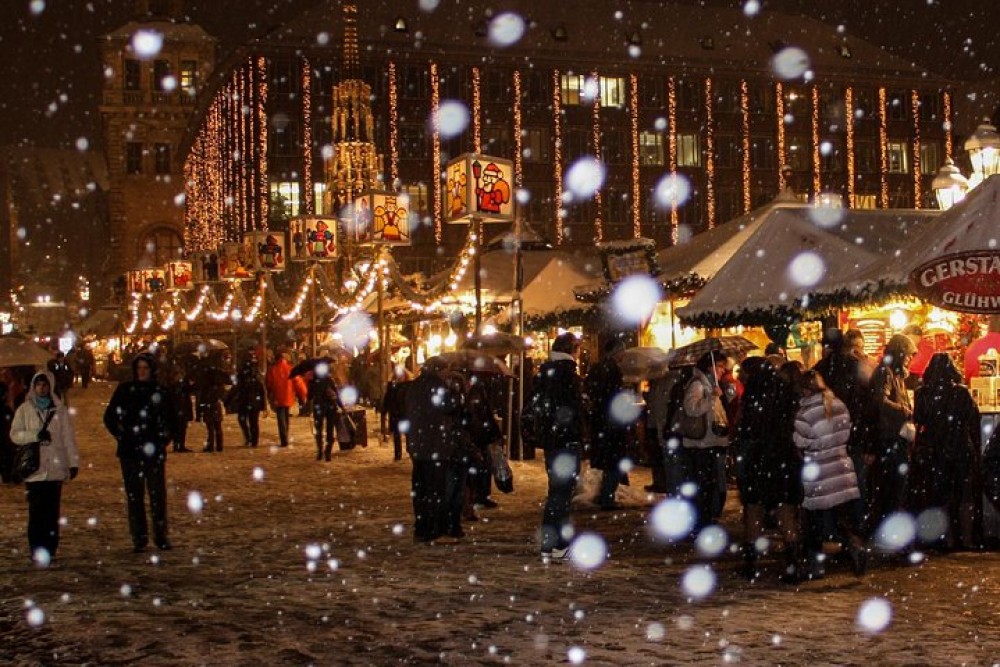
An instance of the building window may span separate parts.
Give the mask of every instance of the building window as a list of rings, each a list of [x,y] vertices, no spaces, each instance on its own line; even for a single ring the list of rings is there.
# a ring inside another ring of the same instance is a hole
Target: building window
[[[125,91],[137,91],[141,90],[141,66],[140,61],[133,59],[125,59],[124,64],[124,74],[123,83]]]
[[[589,142],[591,135],[589,130],[577,128],[570,128],[565,133],[563,141],[563,154],[568,164],[585,155],[593,155]]]
[[[316,215],[323,215],[327,213],[324,204],[324,198],[327,188],[325,183],[314,182],[313,186],[314,194],[314,211]]]
[[[160,93],[171,92],[166,85],[166,80],[171,74],[172,69],[169,61],[165,60],[155,60],[153,66],[153,91]]]
[[[494,70],[486,70],[484,91],[486,100],[492,102],[499,102],[509,98],[511,84],[509,75],[506,71]]]
[[[759,169],[768,170],[776,168],[776,156],[777,152],[775,148],[773,139],[764,137],[758,137],[752,139],[750,147],[750,161],[752,169]]]
[[[700,167],[702,164],[702,158],[700,144],[700,137],[696,134],[684,133],[677,135],[677,165],[683,167]]]
[[[425,218],[431,214],[431,204],[427,185],[423,183],[406,185],[404,189],[409,196],[410,200],[409,205],[409,212],[410,216],[418,216],[418,218]],[[411,223],[411,229],[417,228],[417,224]]]
[[[581,94],[584,89],[584,76],[573,74],[564,74],[561,78],[561,103],[565,106],[581,104]]]
[[[179,85],[180,89],[193,97],[196,93],[198,83],[197,76],[197,65],[196,61],[190,60],[182,60],[180,70]]]
[[[620,224],[625,222],[630,218],[631,208],[628,194],[623,190],[611,187],[607,189],[606,194],[607,210],[607,222],[614,224]]]
[[[155,175],[167,175],[171,174],[171,149],[170,144],[164,143],[155,143]]]
[[[716,143],[717,149],[716,164],[717,168],[730,169],[740,168],[741,164],[740,140],[735,136],[731,135],[719,135]]]
[[[522,89],[526,102],[534,104],[547,104],[551,103],[551,96],[550,77],[546,74],[536,71],[530,71],[522,74]]]
[[[678,109],[681,110],[694,113],[701,108],[703,104],[703,100],[699,83],[695,81],[685,80],[679,82],[676,87],[678,104]]]
[[[280,95],[294,95],[298,93],[300,89],[300,78],[296,64],[293,60],[284,58],[276,58],[271,60],[269,70],[271,85],[271,92]]]
[[[855,145],[855,161],[857,172],[862,173],[875,173],[879,171],[879,159],[875,143],[868,141],[858,141]]]
[[[877,208],[877,195],[873,193],[859,193],[855,195],[855,209],[864,209],[868,210]]]
[[[909,151],[907,142],[889,141],[887,144],[888,168],[889,173],[909,173]]]
[[[602,157],[605,163],[610,164],[624,164],[630,161],[630,152],[631,144],[628,136],[624,130],[610,128],[602,132]]]
[[[942,103],[941,96],[935,93],[930,94],[921,94],[919,97],[919,118],[921,122],[933,122],[942,118]]]
[[[548,163],[550,160],[550,151],[551,149],[547,130],[540,128],[526,128],[522,133],[522,145],[523,157],[526,162],[535,163]]]
[[[183,241],[181,237],[175,230],[165,227],[161,227],[153,230],[144,236],[140,243],[139,254],[145,258],[149,258],[152,265],[161,266],[172,260],[180,259],[183,255]]]
[[[130,175],[143,174],[143,144],[138,142],[126,142],[125,167],[125,172]]]
[[[401,91],[401,96],[405,98],[414,99],[425,99],[429,97],[429,86],[428,73],[425,68],[418,66],[407,66],[403,72]]]
[[[401,159],[424,159],[428,157],[430,151],[427,142],[426,132],[423,125],[401,125],[399,131],[399,147]]]
[[[788,141],[788,149],[786,159],[789,166],[795,171],[809,171],[811,162],[809,141],[804,137],[791,137]]]
[[[735,114],[740,112],[740,108],[741,92],[739,84],[734,82],[722,82],[717,87],[718,92],[715,101],[715,111],[719,113],[728,113]]]
[[[666,89],[664,77],[660,77],[644,76],[639,81],[639,103],[641,107],[652,109],[662,109],[666,107]]]
[[[273,218],[288,218],[298,216],[301,208],[300,191],[300,187],[298,182],[289,181],[285,182],[273,182],[269,184],[270,192],[270,199]],[[320,196],[316,201],[321,203],[322,197]]]
[[[643,166],[662,166],[664,163],[664,149],[663,134],[654,132],[644,131],[639,134],[639,150],[640,164]]]
[[[513,147],[511,139],[511,131],[508,127],[496,126],[485,126],[482,131],[482,137],[483,151],[490,155],[507,156],[513,154]]]
[[[624,77],[600,77],[600,85],[601,107],[614,107],[619,108],[624,106],[626,95],[626,82]]]
[[[288,118],[283,114],[278,114],[271,118],[272,130],[269,134],[268,148],[269,154],[278,157],[294,157],[299,155],[301,146],[300,137],[300,124],[298,120]]]
[[[891,121],[904,121],[908,119],[908,112],[907,95],[899,91],[892,91],[888,94],[887,101],[887,119]]]
[[[923,143],[920,147],[920,170],[923,175],[935,175],[941,165],[939,147],[938,143]]]
[[[772,86],[762,85],[750,85],[749,90],[749,103],[751,112],[756,115],[768,115],[774,113],[775,103],[775,94]]]

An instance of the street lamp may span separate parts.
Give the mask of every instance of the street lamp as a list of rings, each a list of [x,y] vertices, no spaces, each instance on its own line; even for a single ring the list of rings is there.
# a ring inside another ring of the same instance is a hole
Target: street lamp
[[[965,148],[969,155],[974,172],[973,179],[976,183],[1000,172],[1000,135],[998,135],[996,127],[984,120],[964,144]]]
[[[964,199],[970,187],[969,181],[962,174],[951,158],[947,158],[936,174],[932,182],[931,189],[935,194],[940,210],[947,210]]]

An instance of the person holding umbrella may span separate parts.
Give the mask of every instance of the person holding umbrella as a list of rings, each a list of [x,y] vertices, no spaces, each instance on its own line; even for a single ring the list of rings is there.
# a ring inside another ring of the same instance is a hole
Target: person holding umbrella
[[[604,345],[602,359],[590,369],[585,382],[586,394],[591,406],[590,421],[592,441],[591,464],[602,472],[602,481],[596,502],[602,510],[620,509],[615,500],[615,493],[623,476],[620,465],[625,457],[631,423],[623,423],[615,410],[615,402],[624,390],[624,379],[617,360],[625,348],[620,338],[615,337]]]
[[[343,412],[344,408],[339,395],[339,389],[334,379],[331,362],[321,361],[315,365],[307,384],[309,401],[312,405],[314,433],[317,451],[316,461],[324,460],[331,461],[335,433],[339,414]],[[325,449],[324,446],[324,432],[325,434]],[[330,359],[327,355],[323,358]]]

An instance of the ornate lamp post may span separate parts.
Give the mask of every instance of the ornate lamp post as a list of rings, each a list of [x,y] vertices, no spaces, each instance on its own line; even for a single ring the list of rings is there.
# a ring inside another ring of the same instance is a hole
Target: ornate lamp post
[[[950,158],[946,160],[933,179],[931,189],[935,193],[940,210],[947,210],[964,199],[968,191],[975,188],[986,179],[1000,173],[1000,135],[995,127],[985,119],[963,145],[968,153],[973,172],[969,179],[964,178],[955,164]]]
[[[969,181],[962,174],[951,158],[948,158],[938,171],[932,182],[931,188],[937,199],[938,205],[941,210],[947,210],[964,199],[970,187]]]

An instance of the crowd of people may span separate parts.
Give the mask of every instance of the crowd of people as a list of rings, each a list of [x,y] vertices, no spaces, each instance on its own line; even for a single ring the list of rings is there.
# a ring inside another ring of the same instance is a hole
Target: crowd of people
[[[887,518],[904,512],[918,519],[924,549],[981,549],[981,430],[979,410],[949,354],[930,352],[917,374],[910,370],[919,348],[910,335],[899,334],[890,338],[880,359],[867,356],[861,331],[831,329],[824,336],[824,356],[811,370],[787,357],[774,345],[766,356],[735,359],[720,351],[707,351],[693,367],[677,368],[651,382],[646,397],[647,436],[652,445],[653,484],[646,489],[689,500],[696,517],[691,535],[720,519],[732,475],[743,509],[742,573],[751,580],[760,576],[762,556],[772,550],[767,530],[775,528],[783,544],[782,580],[792,582],[823,577],[828,559],[826,543],[838,542],[855,575],[864,574],[879,528]],[[597,502],[601,508],[615,509],[614,490],[624,473],[623,446],[635,415],[620,408],[621,376],[614,364],[623,347],[614,339],[605,346],[603,358],[582,379],[576,370],[580,344],[568,333],[555,341],[547,362],[539,369],[522,418],[523,434],[544,449],[549,486],[541,527],[541,556],[546,563],[567,558],[573,534],[569,509],[584,456],[604,475]]]

